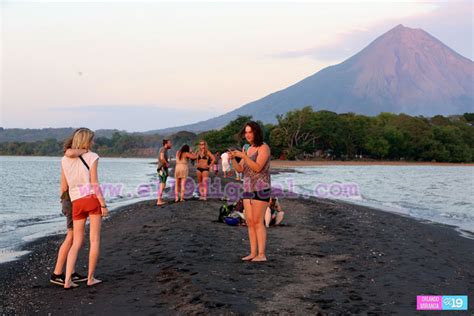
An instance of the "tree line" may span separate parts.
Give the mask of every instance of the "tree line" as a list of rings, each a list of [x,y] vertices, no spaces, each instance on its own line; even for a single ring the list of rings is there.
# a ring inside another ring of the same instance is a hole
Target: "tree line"
[[[277,116],[277,124],[261,124],[264,132],[264,141],[270,145],[273,158],[290,159],[333,159],[342,160],[365,159],[452,162],[474,162],[474,113],[447,117],[439,115],[429,118],[421,116],[411,116],[404,114],[382,113],[374,117],[350,113],[339,114],[329,111],[313,111],[310,106]],[[97,136],[94,149],[100,156],[123,157],[156,157],[157,150],[161,147],[163,136],[157,135],[130,134],[123,132],[115,132],[111,138]],[[240,116],[222,128],[197,134],[185,130],[166,137],[172,140],[175,151],[183,144],[195,145],[201,139],[206,140],[212,152],[222,152],[231,147],[242,146],[244,141],[236,137],[246,122],[252,118],[249,116]],[[54,156],[63,154],[62,142],[55,139],[48,139],[43,141],[29,142],[8,142],[0,143],[0,155],[39,155]]]
[[[273,155],[278,156],[283,155],[290,159],[314,155],[317,152],[335,159],[351,159],[363,157],[376,159],[393,160],[456,162],[472,162],[474,158],[474,137],[473,114],[467,113],[461,116],[446,117],[439,115],[429,118],[418,116],[414,117],[404,114],[382,113],[374,117],[365,116],[352,113],[338,114],[328,111],[320,111],[314,112],[309,106],[300,110],[290,112],[283,116],[278,116],[278,125],[268,126],[269,142],[272,146]]]

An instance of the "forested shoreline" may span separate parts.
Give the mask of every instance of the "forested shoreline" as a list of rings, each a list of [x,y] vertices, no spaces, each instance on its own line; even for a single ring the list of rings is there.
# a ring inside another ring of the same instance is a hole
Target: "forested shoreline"
[[[349,113],[339,114],[328,111],[313,111],[309,106],[277,117],[278,124],[262,124],[265,140],[271,147],[273,159],[302,160],[320,159],[339,160],[352,160],[371,159],[375,160],[457,162],[474,162],[474,113],[447,117],[439,115],[429,118],[402,114],[382,113],[374,117]],[[160,135],[149,135],[137,133],[114,132],[112,137],[96,137],[94,150],[101,156],[110,157],[155,157],[164,137]],[[222,152],[228,148],[243,145],[237,135],[245,122],[252,118],[248,116],[240,116],[221,129],[196,134],[191,132],[183,131],[167,136],[173,143],[174,150],[185,143],[193,146],[201,139],[207,140],[210,150]],[[45,156],[61,156],[63,152],[62,140],[50,138],[43,141],[27,142],[0,142],[0,155]]]

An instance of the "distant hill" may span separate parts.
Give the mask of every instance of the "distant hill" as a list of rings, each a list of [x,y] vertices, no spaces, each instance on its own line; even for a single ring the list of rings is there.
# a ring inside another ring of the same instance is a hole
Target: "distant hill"
[[[21,129],[17,128],[5,129],[0,126],[0,143],[16,141],[19,142],[29,142],[40,141],[48,139],[55,139],[61,141],[65,139],[73,133],[76,128],[54,128],[32,129]],[[126,132],[113,129],[103,129],[95,131],[96,137],[100,137],[111,138],[114,132]]]
[[[460,114],[467,112],[474,112],[474,62],[460,55],[423,30],[410,28],[399,25],[376,39],[360,52],[339,64],[327,67],[307,78],[287,88],[245,105],[223,115],[204,121],[182,126],[152,131],[164,134],[185,130],[196,132],[220,128],[240,115],[249,115],[265,123],[274,123],[276,115],[309,105],[315,110],[325,109],[338,113],[353,112],[366,115],[376,115],[381,112],[404,113],[411,115],[421,115],[426,116]]]

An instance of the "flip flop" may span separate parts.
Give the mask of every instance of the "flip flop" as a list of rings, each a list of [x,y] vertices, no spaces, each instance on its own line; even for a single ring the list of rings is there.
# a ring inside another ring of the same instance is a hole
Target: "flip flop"
[[[89,284],[86,286],[90,287],[93,287],[98,285],[104,282],[101,280],[95,279],[95,283],[94,283],[90,285]]]
[[[80,286],[78,285],[80,284],[78,284],[71,282],[70,287],[64,287],[65,290],[69,290],[74,289]]]
[[[263,262],[267,262],[267,261],[266,257],[265,259],[261,259],[253,260],[256,258],[254,258],[249,261],[254,262],[261,262],[259,263]]]

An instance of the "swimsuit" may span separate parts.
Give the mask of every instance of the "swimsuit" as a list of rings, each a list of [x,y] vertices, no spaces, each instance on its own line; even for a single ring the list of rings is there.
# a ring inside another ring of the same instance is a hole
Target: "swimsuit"
[[[165,185],[167,180],[168,174],[168,168],[164,166],[163,166],[157,170],[158,172],[158,176],[160,184],[161,183],[165,183]]]
[[[208,166],[209,164],[210,157],[207,156],[207,154],[204,156],[198,155],[198,161],[201,160],[207,160]],[[201,172],[208,171],[209,171],[209,166],[207,167],[197,167],[197,170]]]
[[[269,202],[271,193],[270,170],[270,158],[269,158],[260,172],[255,172],[246,164],[243,165],[244,169],[243,171],[244,179],[244,186],[243,199],[251,199]],[[250,160],[256,161],[258,154],[258,149],[256,152],[249,156]]]

